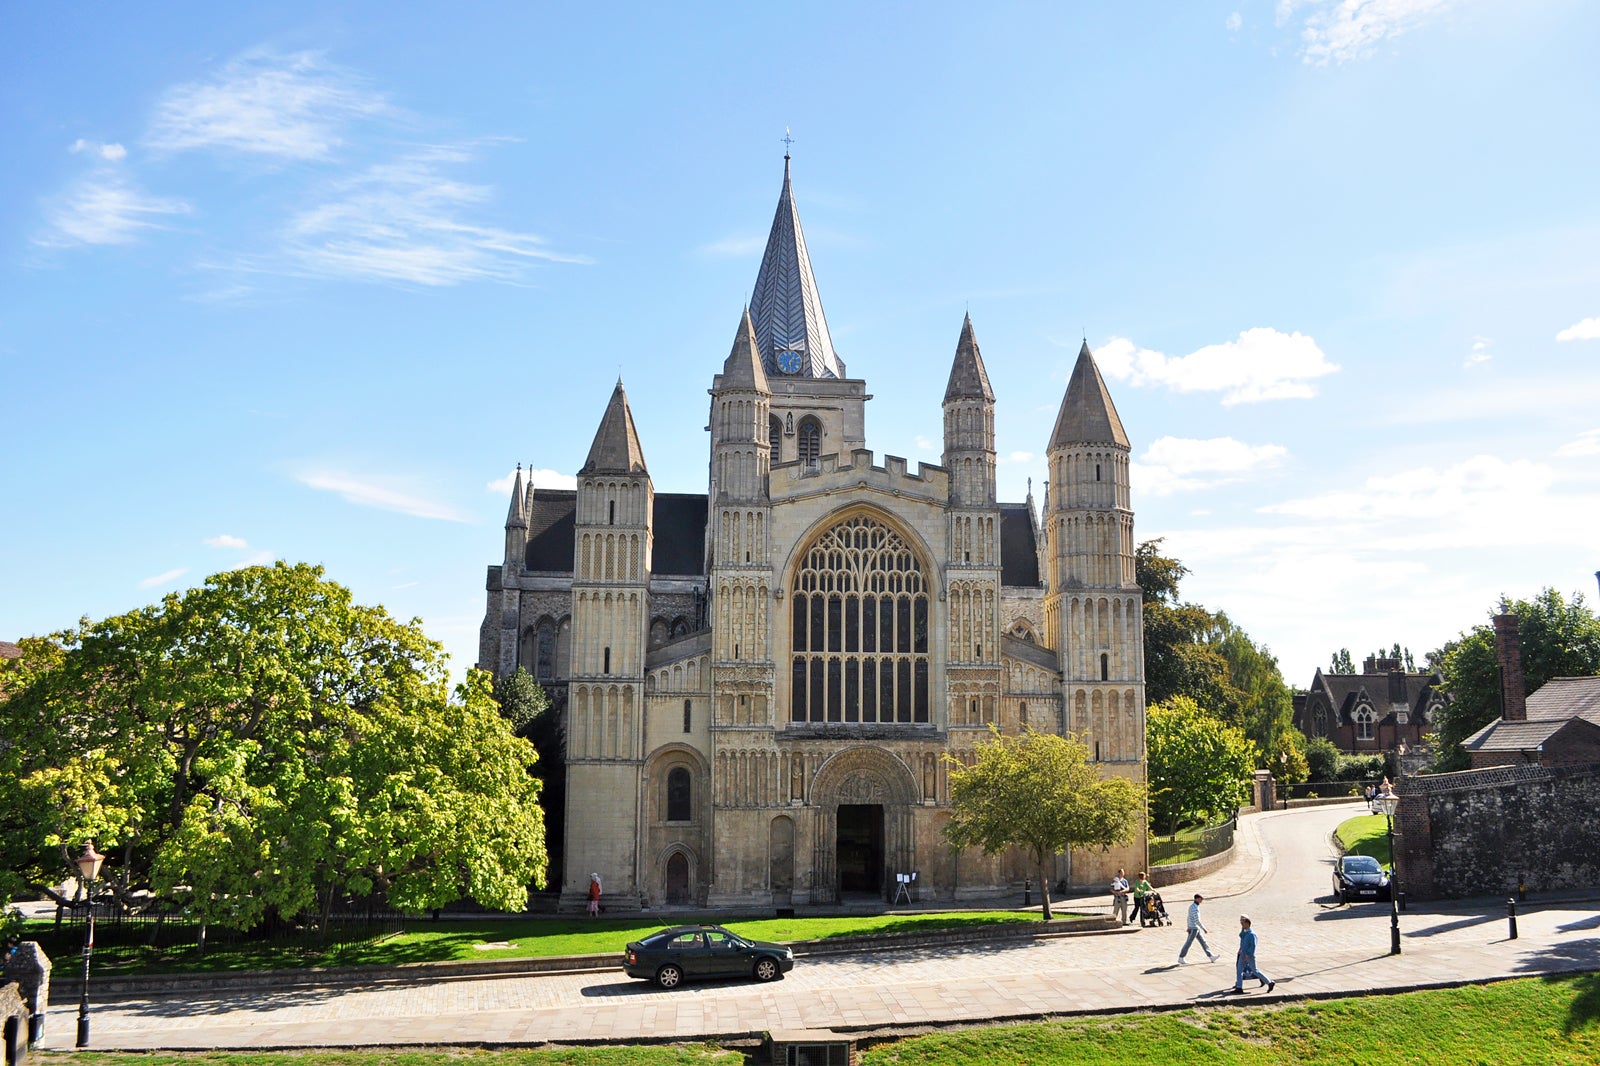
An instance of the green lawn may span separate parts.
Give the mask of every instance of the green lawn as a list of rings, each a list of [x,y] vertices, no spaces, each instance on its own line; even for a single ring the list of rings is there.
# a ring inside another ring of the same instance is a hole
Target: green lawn
[[[116,932],[100,924],[94,958],[95,974],[293,969],[315,966],[351,966],[620,953],[627,942],[664,926],[660,919],[601,919],[528,919],[434,922],[423,920],[408,923],[404,932],[376,940],[321,949],[312,940],[303,943],[267,942],[213,943],[202,957],[191,947],[159,949],[130,942],[131,928]],[[728,921],[727,927],[752,939],[787,941],[1040,921],[1036,911],[960,911],[937,913]],[[63,958],[77,952],[83,934],[74,926],[57,931],[51,922],[30,922],[23,937],[39,940],[51,957]]]
[[[1600,974],[1543,979],[1532,978],[1457,989],[1354,998],[1260,1008],[1226,1007],[1074,1019],[1057,1023],[992,1027],[941,1032],[878,1045],[863,1052],[861,1066],[1069,1066],[1094,1064],[1272,1066],[1287,1063],[1317,1066],[1419,1062],[1434,1066],[1574,1066],[1600,1061]],[[749,1066],[766,1061],[705,1045],[666,1047],[485,1051],[132,1054],[62,1052],[43,1055],[43,1060],[85,1066],[546,1066]]]
[[[1387,831],[1387,818],[1383,815],[1361,815],[1342,822],[1335,831],[1346,853],[1368,855],[1378,859],[1381,864],[1388,865],[1391,861]]]

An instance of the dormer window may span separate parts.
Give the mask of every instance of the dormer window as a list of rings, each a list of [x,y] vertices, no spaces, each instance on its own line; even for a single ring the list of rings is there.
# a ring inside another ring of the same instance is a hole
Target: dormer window
[[[1364,705],[1356,708],[1352,716],[1358,740],[1374,740],[1374,726],[1377,719],[1372,707]]]

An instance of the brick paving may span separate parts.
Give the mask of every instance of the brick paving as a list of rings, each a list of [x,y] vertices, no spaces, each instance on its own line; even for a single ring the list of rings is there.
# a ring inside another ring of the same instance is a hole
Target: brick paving
[[[291,991],[94,1003],[92,1046],[105,1049],[430,1045],[741,1038],[772,1029],[830,1028],[866,1031],[936,1024],[1243,1001],[1255,1003],[1317,995],[1419,987],[1551,972],[1600,969],[1600,910],[1593,901],[1529,904],[1519,915],[1520,939],[1509,941],[1503,901],[1418,905],[1401,915],[1404,954],[1390,957],[1387,905],[1335,906],[1330,895],[1332,827],[1360,809],[1353,805],[1248,816],[1242,820],[1233,863],[1210,876],[1166,891],[1174,926],[1011,945],[974,945],[802,959],[784,980],[768,985],[725,983],[690,985],[667,993],[616,972],[437,982],[406,987]],[[1261,939],[1259,963],[1278,982],[1276,992],[1231,996],[1238,914],[1248,912]],[[1217,964],[1191,950],[1190,965],[1178,966],[1184,907],[1195,890],[1207,896],[1203,910]],[[75,1007],[61,1003],[50,1011],[45,1046],[71,1046]],[[1066,909],[1106,909],[1105,896],[1065,901]]]

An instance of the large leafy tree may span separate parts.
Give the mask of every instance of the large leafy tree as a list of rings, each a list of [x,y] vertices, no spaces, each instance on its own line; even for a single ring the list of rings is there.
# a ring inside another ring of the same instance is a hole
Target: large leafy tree
[[[1049,861],[1057,854],[1077,848],[1096,847],[1107,849],[1132,841],[1143,813],[1144,788],[1135,782],[1117,777],[1103,778],[1089,760],[1088,747],[1076,739],[1028,730],[1015,738],[992,731],[990,739],[977,745],[975,762],[969,767],[949,755],[952,816],[943,833],[954,847],[978,847],[991,856],[1013,847],[1023,849],[1039,872],[1044,921],[1051,918]]]
[[[1531,600],[1502,601],[1496,613],[1510,612],[1518,618],[1520,652],[1527,692],[1531,693],[1553,677],[1600,675],[1600,618],[1585,605],[1583,595],[1575,594],[1570,601],[1550,587]],[[1441,770],[1462,770],[1470,764],[1461,742],[1502,714],[1501,681],[1492,620],[1475,626],[1430,655],[1430,661],[1439,668],[1451,698],[1437,719],[1439,750],[1435,766]]]
[[[513,673],[498,680],[494,687],[495,698],[503,714],[511,723],[516,733],[532,743],[539,757],[534,772],[541,782],[541,797],[545,818],[545,834],[551,859],[550,880],[558,883],[561,872],[557,865],[563,852],[566,775],[565,733],[559,715],[544,688],[526,669],[519,667]]]
[[[520,909],[547,866],[534,751],[499,714],[487,675],[473,671],[451,697],[444,654],[418,627],[359,604],[314,566],[277,564],[222,573],[161,603],[56,635],[0,693],[0,776],[13,781],[4,818],[31,877],[58,880],[73,851],[92,838],[113,856],[108,870],[122,888],[149,886],[159,894],[182,897],[201,921],[246,928],[270,913],[295,914],[329,906],[337,897],[381,891],[396,908],[424,909],[468,895],[491,907]]]
[[[1209,714],[1186,696],[1175,696],[1166,703],[1149,706],[1147,713],[1148,768],[1151,818],[1174,836],[1183,819],[1233,811],[1246,800],[1256,762],[1256,746],[1242,731]]]

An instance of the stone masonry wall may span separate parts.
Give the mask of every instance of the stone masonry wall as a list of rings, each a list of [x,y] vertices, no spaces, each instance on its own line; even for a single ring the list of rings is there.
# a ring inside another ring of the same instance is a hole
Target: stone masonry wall
[[[1593,815],[1600,806],[1600,767],[1549,767],[1522,764],[1403,779],[1399,789],[1402,800],[1396,828],[1400,889],[1422,898],[1458,898],[1514,891],[1519,873],[1525,874],[1530,891],[1569,889],[1600,884],[1600,823]]]

